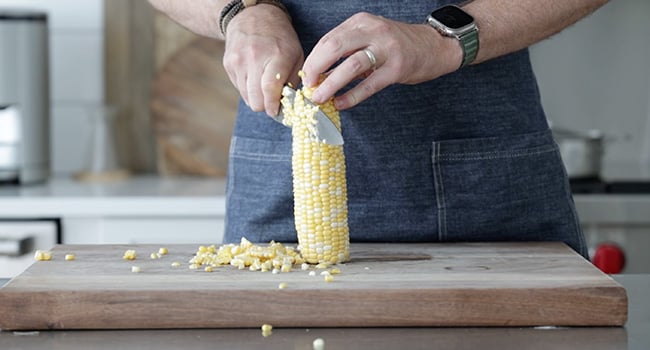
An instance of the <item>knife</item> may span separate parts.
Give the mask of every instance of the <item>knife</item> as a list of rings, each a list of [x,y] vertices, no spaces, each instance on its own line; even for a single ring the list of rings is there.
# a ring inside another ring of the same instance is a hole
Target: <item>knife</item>
[[[344,143],[342,135],[336,126],[323,111],[319,109],[315,115],[316,123],[316,127],[319,139],[328,144],[333,145],[341,145]],[[284,86],[283,91],[283,95],[290,99],[292,103],[295,98],[296,90],[288,86]],[[270,117],[274,120],[286,126],[284,123],[284,114],[281,107],[280,109],[279,115]],[[316,106],[313,102],[306,98],[305,99],[305,103],[311,106]]]

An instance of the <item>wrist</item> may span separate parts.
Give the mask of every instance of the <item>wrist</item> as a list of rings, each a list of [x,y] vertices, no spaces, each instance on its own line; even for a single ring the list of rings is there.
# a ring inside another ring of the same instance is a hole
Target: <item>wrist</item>
[[[233,0],[222,9],[219,19],[219,25],[222,35],[225,37],[229,23],[238,15],[245,10],[255,7],[274,7],[283,11],[287,19],[292,20],[287,9],[281,1],[277,0]]]

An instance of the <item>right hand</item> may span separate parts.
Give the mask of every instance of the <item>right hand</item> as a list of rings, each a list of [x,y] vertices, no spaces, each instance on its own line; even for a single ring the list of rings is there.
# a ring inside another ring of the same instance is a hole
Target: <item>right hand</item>
[[[266,4],[259,4],[245,9],[232,19],[227,27],[223,65],[231,81],[238,90],[244,101],[255,112],[265,111],[268,115],[275,116],[279,111],[282,87],[286,82],[291,82],[294,86],[298,86],[300,80],[297,74],[303,63],[304,57],[301,45],[288,17],[283,11],[275,6]],[[279,73],[280,79],[275,78]]]

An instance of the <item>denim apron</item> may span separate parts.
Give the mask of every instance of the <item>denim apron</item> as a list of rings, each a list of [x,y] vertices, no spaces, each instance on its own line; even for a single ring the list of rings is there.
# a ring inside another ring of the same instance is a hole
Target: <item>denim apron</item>
[[[354,242],[552,241],[563,241],[586,257],[586,245],[578,222],[565,171],[558,150],[547,125],[527,49],[476,65],[469,66],[435,80],[415,85],[392,85],[355,107],[341,112],[347,172],[350,238]],[[263,113],[256,113],[240,102],[238,116],[231,142],[227,192],[226,242],[237,242],[243,236],[258,242],[278,241],[295,242],[297,238],[293,220],[290,129],[274,122]],[[324,1],[286,0],[306,56],[321,36],[353,14],[362,11],[409,23],[422,23],[432,9],[454,1]]]

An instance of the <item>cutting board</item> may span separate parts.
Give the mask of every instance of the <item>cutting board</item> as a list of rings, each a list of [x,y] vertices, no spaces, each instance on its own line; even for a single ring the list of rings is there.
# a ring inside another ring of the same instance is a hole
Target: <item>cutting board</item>
[[[217,268],[212,272],[188,269],[188,262],[198,245],[168,245],[170,253],[160,259],[150,260],[149,253],[158,251],[158,245],[63,245],[55,247],[53,260],[37,262],[0,289],[0,329],[105,329],[260,327],[264,322],[279,327],[471,326],[622,326],[627,320],[627,296],[623,287],[561,243],[447,243],[443,244],[352,244],[352,261],[339,265],[341,272],[328,284],[321,275],[312,276],[298,267],[291,272],[276,274],[238,270],[229,266]],[[135,249],[140,256],[134,261],[123,260],[122,255],[126,249]],[[66,262],[63,258],[66,253],[76,254],[76,260]],[[182,267],[172,268],[171,261],[182,261]],[[130,272],[133,264],[142,268],[140,273]],[[280,282],[288,283],[286,289],[278,289]]]

